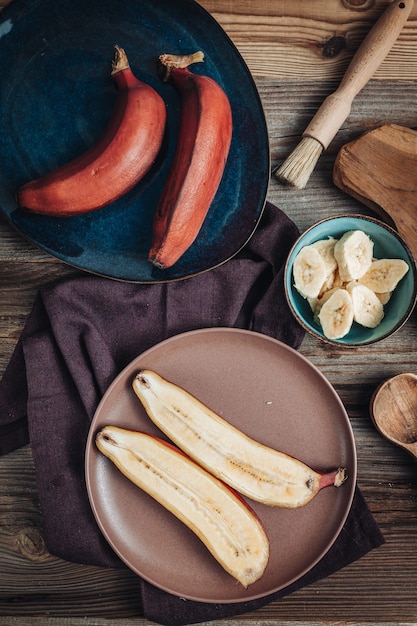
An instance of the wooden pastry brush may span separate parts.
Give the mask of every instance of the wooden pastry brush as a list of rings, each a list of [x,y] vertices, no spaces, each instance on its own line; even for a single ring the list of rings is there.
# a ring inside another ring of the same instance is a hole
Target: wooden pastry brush
[[[300,142],[286,160],[274,172],[278,180],[300,189],[305,187],[314,168],[322,152],[326,150],[332,140],[349,114],[353,99],[366,84],[377,70],[397,39],[413,8],[414,0],[394,0],[387,8],[372,28],[354,55],[338,88],[325,99],[303,134]]]

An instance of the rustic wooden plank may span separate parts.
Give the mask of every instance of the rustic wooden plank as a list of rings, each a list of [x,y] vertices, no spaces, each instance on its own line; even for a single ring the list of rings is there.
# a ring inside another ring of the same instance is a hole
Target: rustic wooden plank
[[[60,619],[38,616],[35,621],[36,626],[67,626],[98,626],[108,626],[108,620],[104,619],[96,619],[92,618],[85,620],[78,618],[60,618]],[[200,622],[199,626],[265,626],[265,621],[261,620],[253,619],[249,616],[243,616],[239,619],[217,620],[213,622]],[[335,622],[325,621],[326,622],[308,621],[281,620],[273,622],[277,626],[335,626]],[[33,618],[12,618],[8,618],[7,626],[34,626]],[[127,619],[123,620],[123,626],[151,626],[155,623],[150,621],[140,619]],[[397,622],[385,621],[383,626],[415,626],[415,622],[395,621]],[[351,622],[348,626],[361,626],[360,624]],[[337,622],[338,626],[342,622]]]
[[[8,261],[0,260],[0,342],[2,348],[0,352],[0,372],[4,371],[30,312],[38,289],[43,285],[65,277],[78,275],[80,272],[69,267],[62,262],[53,260],[49,256],[47,262],[40,258],[36,249],[33,250],[33,259],[28,249],[25,256],[26,262],[16,261],[16,255],[12,254],[12,259]],[[2,230],[0,230],[0,250],[2,246]]]
[[[303,79],[313,77],[316,81],[328,78],[340,79],[355,51],[366,34],[387,5],[386,0],[365,1],[361,6],[347,0],[330,5],[322,0],[311,0],[307,3],[302,0],[282,0],[278,2],[242,0],[232,2],[215,0],[200,0],[200,4],[217,20],[234,42],[254,76]],[[376,74],[378,80],[417,79],[417,74],[417,7],[415,7],[397,42]],[[0,0],[0,9],[8,5],[8,0]]]
[[[5,219],[4,215],[0,215],[0,262],[26,259],[30,258],[31,261],[42,262],[48,263],[53,261],[53,257],[48,254],[26,238],[19,232]]]
[[[328,78],[341,78],[354,53],[365,36],[387,5],[384,1],[357,3],[347,1],[330,4],[319,0],[270,3],[266,0],[254,3],[249,0],[241,0],[237,5],[215,0],[201,0],[200,4],[214,16],[234,42],[245,60],[254,76],[264,76],[301,79],[312,76],[316,81]],[[415,79],[417,75],[416,66],[417,58],[415,44],[417,10],[415,6],[409,19],[392,50],[374,76],[380,80],[402,79]]]

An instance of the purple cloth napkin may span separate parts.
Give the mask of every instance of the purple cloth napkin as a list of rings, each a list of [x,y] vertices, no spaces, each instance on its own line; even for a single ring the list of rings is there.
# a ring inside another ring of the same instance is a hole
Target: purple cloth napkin
[[[119,282],[88,275],[58,282],[41,289],[0,385],[0,455],[31,442],[46,545],[51,553],[69,561],[101,566],[124,567],[99,531],[89,504],[84,479],[84,452],[90,423],[100,399],[116,375],[140,353],[164,339],[185,331],[212,326],[245,328],[272,336],[295,348],[301,344],[304,332],[291,315],[285,299],[283,273],[286,257],[298,234],[296,226],[282,211],[267,202],[259,227],[247,245],[236,257],[219,267],[194,277],[170,283],[143,285]],[[358,491],[352,509],[344,529],[331,551],[307,576],[285,592],[335,571],[384,542],[365,502]],[[281,594],[255,601],[230,605],[216,605],[185,601],[170,595],[140,580],[145,617],[161,624],[186,624],[234,615],[256,609]]]

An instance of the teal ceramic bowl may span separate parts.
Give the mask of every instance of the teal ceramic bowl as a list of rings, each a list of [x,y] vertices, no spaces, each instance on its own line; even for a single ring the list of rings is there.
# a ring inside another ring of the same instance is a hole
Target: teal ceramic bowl
[[[322,220],[309,228],[298,238],[290,252],[285,266],[285,290],[288,303],[293,314],[303,328],[313,335],[327,343],[340,346],[351,347],[357,347],[371,344],[386,338],[402,327],[410,316],[416,304],[417,282],[417,273],[415,261],[407,245],[394,229],[382,222],[369,216],[357,215],[341,215]],[[319,323],[315,322],[313,312],[307,300],[302,297],[294,286],[293,269],[294,260],[302,248],[319,240],[331,237],[339,239],[346,231],[361,230],[369,236],[374,244],[374,258],[396,258],[404,260],[409,266],[409,270],[397,286],[388,303],[384,305],[384,317],[378,326],[374,328],[366,328],[354,322],[348,334],[339,339],[330,339],[325,336]]]

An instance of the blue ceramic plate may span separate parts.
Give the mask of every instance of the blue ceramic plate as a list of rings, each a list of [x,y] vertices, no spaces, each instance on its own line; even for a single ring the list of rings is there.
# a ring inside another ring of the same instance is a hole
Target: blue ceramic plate
[[[406,244],[394,229],[384,223],[371,217],[356,215],[342,215],[325,219],[312,226],[301,235],[294,245],[287,260],[285,271],[285,289],[288,303],[294,315],[299,322],[307,331],[326,342],[347,347],[355,347],[374,343],[389,336],[401,328],[410,316],[416,303],[417,279],[417,271],[414,259]],[[331,340],[325,337],[319,324],[314,320],[314,316],[309,304],[299,293],[294,285],[293,272],[293,262],[297,255],[303,247],[316,241],[330,237],[339,238],[346,232],[353,230],[361,230],[369,236],[374,244],[374,258],[398,258],[404,260],[409,266],[409,271],[397,286],[388,302],[384,307],[384,317],[378,326],[374,328],[366,328],[354,322],[350,331],[346,336],[340,339]]]
[[[15,0],[0,14],[0,137],[0,209],[21,234],[54,256],[71,265],[106,277],[137,282],[156,282],[183,278],[209,269],[234,256],[249,239],[256,227],[264,207],[270,170],[268,137],[264,114],[256,87],[247,67],[233,44],[213,17],[192,0],[127,0],[123,2],[88,0]],[[145,180],[120,200],[98,211],[82,216],[67,218],[54,218],[29,214],[17,208],[15,193],[20,185],[53,169],[83,152],[102,132],[111,113],[117,92],[110,74],[115,44],[125,48],[136,77],[152,85],[166,100],[168,116],[166,141],[157,163]],[[156,73],[156,59],[163,52],[188,53],[200,49],[205,53],[205,63],[193,65],[193,71],[210,75],[222,85],[231,100],[234,123],[234,132],[229,157],[220,187],[196,242],[173,268],[163,271],[154,269],[147,260],[151,237],[153,213],[172,160],[179,114],[179,97],[172,86],[161,83]]]

